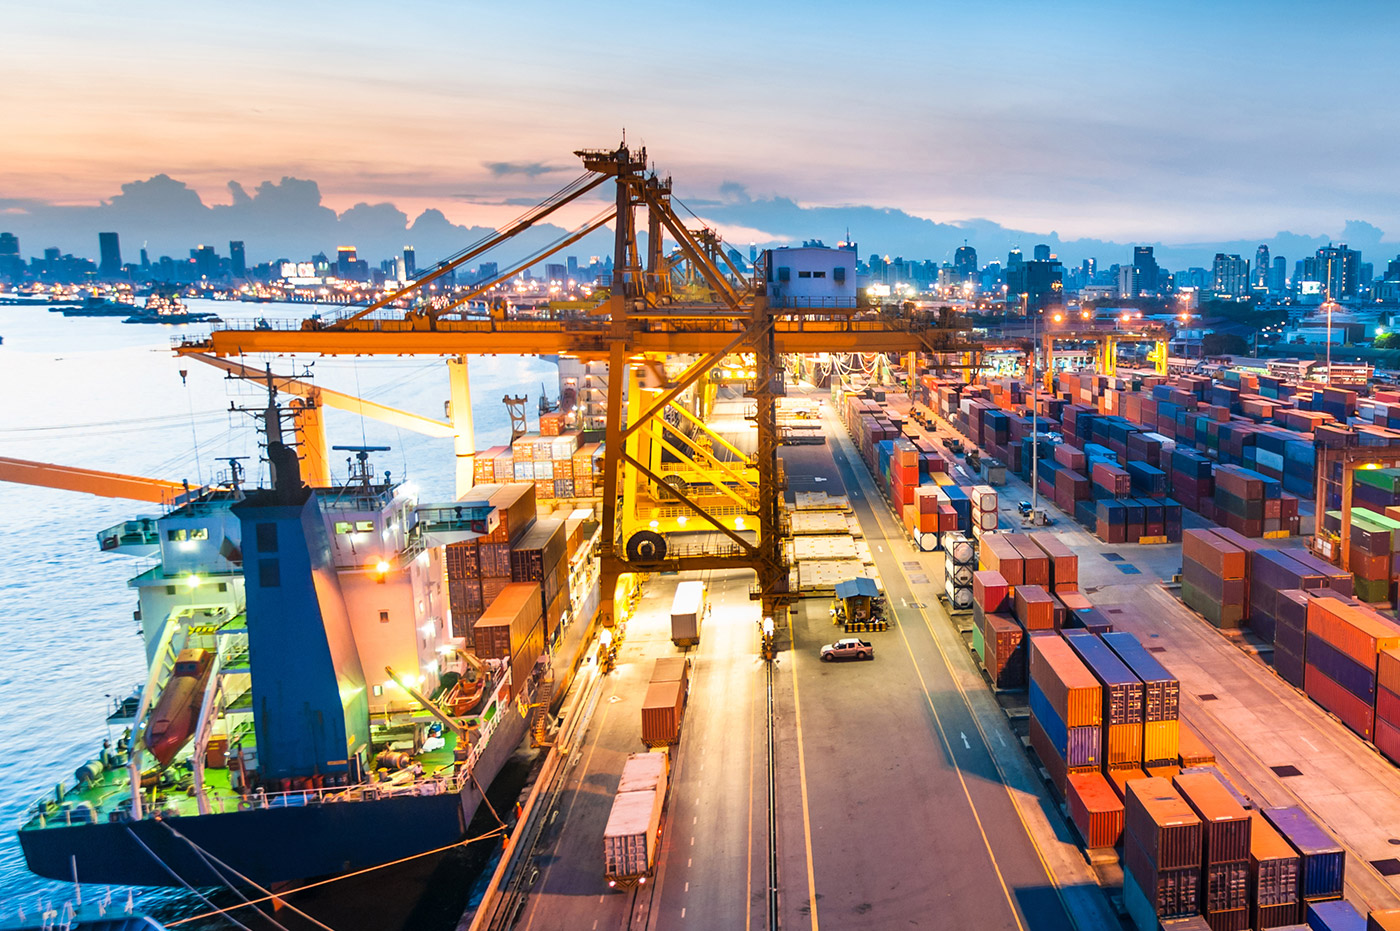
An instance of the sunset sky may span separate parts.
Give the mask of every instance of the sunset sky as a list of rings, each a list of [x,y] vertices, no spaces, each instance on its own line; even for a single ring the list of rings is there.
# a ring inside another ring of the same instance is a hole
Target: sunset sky
[[[1332,231],[1349,218],[1365,219],[1400,239],[1399,126],[1393,111],[1400,66],[1394,47],[1400,4],[1355,2],[969,3],[478,3],[250,2],[223,4],[53,0],[7,6],[0,66],[5,130],[0,135],[0,212],[28,200],[88,205],[117,194],[122,183],[165,172],[197,189],[207,203],[227,203],[229,180],[249,187],[288,175],[316,180],[329,207],[390,200],[411,215],[434,205],[461,223],[493,223],[518,210],[504,201],[548,194],[578,173],[572,149],[613,145],[623,129],[675,178],[681,198],[716,199],[727,182],[755,197],[781,195],[805,205],[870,204],[944,221],[984,217],[1018,228],[1087,236],[1185,241],[1296,230]]]

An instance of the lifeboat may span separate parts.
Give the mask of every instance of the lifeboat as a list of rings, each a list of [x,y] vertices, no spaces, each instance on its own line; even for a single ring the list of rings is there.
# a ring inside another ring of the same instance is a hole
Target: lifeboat
[[[173,672],[163,691],[147,728],[144,740],[147,749],[159,762],[162,768],[170,766],[177,754],[193,736],[203,694],[212,666],[211,652],[204,649],[185,649],[178,654]]]

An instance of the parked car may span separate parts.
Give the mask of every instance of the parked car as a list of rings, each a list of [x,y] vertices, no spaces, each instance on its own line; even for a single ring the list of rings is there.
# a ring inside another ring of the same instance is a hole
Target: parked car
[[[824,645],[820,651],[820,658],[824,661],[852,658],[863,660],[873,658],[874,652],[872,644],[858,638],[843,638],[831,644]]]

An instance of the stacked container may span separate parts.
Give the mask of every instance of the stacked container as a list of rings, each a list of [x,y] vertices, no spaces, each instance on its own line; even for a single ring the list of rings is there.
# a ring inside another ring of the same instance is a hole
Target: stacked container
[[[1125,907],[1139,931],[1157,931],[1162,920],[1195,916],[1202,910],[1200,893],[1203,835],[1200,818],[1166,779],[1148,778],[1129,781],[1126,785],[1125,812],[1123,897]]]
[[[1361,600],[1373,603],[1389,600],[1391,581],[1395,574],[1396,563],[1400,558],[1400,521],[1362,507],[1352,507],[1348,566],[1355,577],[1355,594]],[[1329,510],[1324,517],[1324,528],[1335,534],[1340,534],[1342,512]],[[1367,471],[1358,469],[1355,474],[1359,477]]]
[[[1072,820],[1084,841],[1086,848],[1113,848],[1122,837],[1124,818],[1123,802],[1108,780],[1099,772],[1068,775],[1066,801]]]
[[[1344,893],[1345,852],[1327,832],[1298,807],[1282,808],[1262,809],[1261,813],[1273,828],[1298,852],[1300,859],[1299,900],[1304,903],[1313,903],[1340,899]]]
[[[974,611],[974,574],[977,569],[977,548],[962,532],[951,532],[943,536],[945,577],[944,581],[945,591],[952,612]]]
[[[1298,853],[1258,811],[1251,813],[1250,878],[1251,927],[1258,931],[1296,924],[1302,919],[1302,905],[1300,896],[1301,858]]]
[[[1182,533],[1182,600],[1218,628],[1238,628],[1243,621],[1246,603],[1246,554],[1244,550],[1224,540],[1208,530],[1192,530]]]
[[[1313,598],[1308,604],[1304,687],[1309,697],[1332,713],[1363,738],[1371,740],[1374,734],[1374,717],[1377,698],[1377,671],[1380,653],[1400,646],[1400,624],[1362,605],[1349,605],[1336,598]]]
[[[1046,555],[1049,565],[1049,589],[1057,594],[1078,591],[1078,557],[1053,533],[1042,531],[1024,535]]]
[[[1179,774],[1173,781],[1173,785],[1203,822],[1203,869],[1202,910],[1213,931],[1244,931],[1250,926],[1249,887],[1252,819],[1215,771]]]
[[[1067,777],[1072,774],[1098,771],[1100,764],[1102,693],[1098,682],[1063,639],[1051,633],[1029,637],[1029,694],[1031,743],[1061,796],[1066,794]]]
[[[971,515],[974,534],[981,535],[996,532],[998,524],[998,496],[996,490],[987,485],[977,485],[969,488],[969,497],[971,501]]]
[[[1179,710],[1180,702],[1180,681],[1160,664],[1131,633],[1116,632],[1103,635],[1102,639],[1143,683],[1144,706],[1143,721],[1143,768],[1156,768],[1178,765],[1180,734]]]
[[[1107,770],[1140,768],[1143,761],[1144,683],[1119,659],[1112,649],[1092,632],[1064,631],[1064,638],[1100,684],[1102,697],[1102,734],[1103,740],[1102,765]]]

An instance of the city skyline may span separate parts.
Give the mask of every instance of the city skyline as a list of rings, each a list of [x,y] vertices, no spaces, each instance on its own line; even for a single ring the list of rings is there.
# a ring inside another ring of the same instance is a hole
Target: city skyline
[[[1278,229],[1337,235],[1349,219],[1400,231],[1400,197],[1381,189],[1400,131],[1376,109],[1397,75],[1382,41],[1400,12],[1387,5],[1360,2],[1329,18],[1297,3],[1180,4],[1135,10],[1129,18],[1103,2],[1062,5],[1051,18],[1029,3],[1003,5],[996,16],[956,7],[808,5],[808,16],[726,5],[671,12],[671,30],[685,39],[679,64],[668,41],[632,44],[625,58],[608,54],[616,22],[643,11],[620,3],[589,19],[562,4],[545,4],[526,17],[500,9],[440,9],[384,27],[382,8],[351,2],[298,21],[254,2],[235,21],[216,11],[138,2],[115,8],[91,3],[14,10],[4,79],[29,90],[8,106],[13,132],[0,145],[0,217],[50,205],[95,205],[128,181],[167,173],[189,184],[207,204],[237,204],[230,180],[252,187],[264,179],[315,178],[331,210],[390,203],[413,218],[432,206],[461,226],[494,226],[578,174],[573,148],[614,144],[622,131],[682,182],[680,192],[703,217],[749,200],[746,222],[731,219],[730,240],[771,239],[782,208],[890,207],[943,224],[985,218],[1011,229],[1109,241],[1200,242],[1213,237],[1265,241]],[[464,38],[471,55],[422,55],[423,29]],[[697,62],[712,79],[695,80]]]

